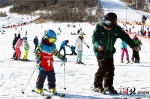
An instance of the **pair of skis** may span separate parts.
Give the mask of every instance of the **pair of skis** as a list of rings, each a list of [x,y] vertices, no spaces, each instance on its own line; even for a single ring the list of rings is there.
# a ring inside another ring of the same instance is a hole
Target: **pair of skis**
[[[51,99],[53,95],[54,96],[63,97],[67,96],[63,93],[57,93],[59,92],[51,93],[47,90],[49,89],[44,89],[42,90],[49,93],[47,94],[48,93],[45,94],[44,92],[40,93],[37,93],[33,88],[32,92],[34,92],[42,96],[46,96],[45,99]]]

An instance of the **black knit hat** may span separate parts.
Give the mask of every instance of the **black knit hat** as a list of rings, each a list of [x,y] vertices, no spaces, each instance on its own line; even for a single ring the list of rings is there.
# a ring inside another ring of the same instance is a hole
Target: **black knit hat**
[[[110,21],[113,23],[114,22],[117,20],[117,15],[115,13],[111,12],[108,13],[104,16]]]

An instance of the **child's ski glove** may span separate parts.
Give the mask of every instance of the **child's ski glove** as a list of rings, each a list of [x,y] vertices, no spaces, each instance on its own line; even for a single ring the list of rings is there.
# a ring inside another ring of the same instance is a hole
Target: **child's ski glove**
[[[36,60],[36,63],[39,64],[40,62],[40,58]]]
[[[63,55],[62,60],[63,62],[67,62],[67,58],[64,56]]]
[[[41,66],[39,65],[41,64],[38,64],[36,66],[38,69],[39,71]]]

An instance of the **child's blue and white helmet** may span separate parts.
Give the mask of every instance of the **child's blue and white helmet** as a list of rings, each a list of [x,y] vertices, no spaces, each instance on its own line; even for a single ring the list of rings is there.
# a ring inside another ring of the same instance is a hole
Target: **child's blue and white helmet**
[[[53,30],[49,29],[50,30],[46,30],[46,36],[57,39],[57,35],[56,34]]]

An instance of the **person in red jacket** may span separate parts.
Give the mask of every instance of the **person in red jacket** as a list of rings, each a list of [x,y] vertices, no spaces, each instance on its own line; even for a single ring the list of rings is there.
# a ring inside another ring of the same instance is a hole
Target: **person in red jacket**
[[[21,37],[20,32],[18,35],[18,40],[16,44],[15,45],[16,57],[15,55],[14,60],[20,60],[21,54],[20,45],[21,47],[23,43],[23,39]]]

